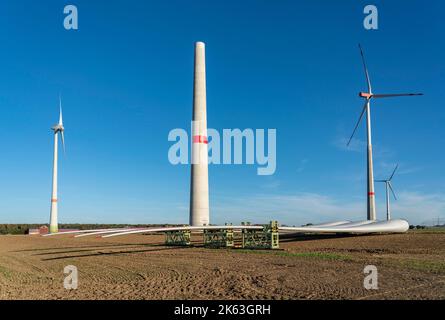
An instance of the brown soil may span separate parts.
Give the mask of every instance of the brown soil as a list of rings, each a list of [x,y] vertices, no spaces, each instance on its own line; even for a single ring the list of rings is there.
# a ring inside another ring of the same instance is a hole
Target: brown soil
[[[142,235],[104,239],[100,238],[73,238],[68,236],[48,238],[37,236],[0,236],[0,299],[445,299],[445,233],[410,232],[406,234],[350,237],[299,237],[291,239],[281,239],[280,251],[254,251],[235,249],[207,249],[199,246],[199,236],[195,236],[196,248],[165,247],[163,235]],[[77,266],[79,273],[79,286],[77,290],[65,290],[63,284],[64,279],[63,268],[68,265]],[[375,265],[378,269],[378,290],[366,290],[363,286],[364,275],[363,270],[366,265]]]

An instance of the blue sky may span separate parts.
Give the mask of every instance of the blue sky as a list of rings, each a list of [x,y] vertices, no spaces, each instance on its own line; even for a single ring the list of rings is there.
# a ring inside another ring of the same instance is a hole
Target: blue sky
[[[175,128],[189,128],[192,110],[193,51],[194,41],[205,41],[207,49],[208,126],[220,130],[224,128],[277,128],[277,170],[273,176],[257,176],[255,166],[210,166],[211,223],[248,221],[265,222],[273,218],[290,225],[339,219],[364,219],[366,215],[364,125],[360,127],[352,148],[344,148],[362,107],[358,92],[366,89],[357,43],[363,44],[375,92],[423,91],[426,96],[375,101],[372,107],[373,137],[376,178],[383,178],[390,174],[395,164],[400,163],[400,170],[393,182],[400,199],[393,203],[393,217],[407,218],[412,224],[445,215],[445,183],[443,146],[445,113],[444,29],[442,24],[445,5],[442,1],[373,1],[379,10],[379,30],[367,31],[362,26],[364,1],[268,1],[264,0],[228,1],[98,1],[18,1],[0,3],[0,36],[2,40],[0,83],[0,223],[45,222],[49,219],[53,138],[50,128],[58,119],[58,93],[63,95],[67,155],[60,159],[59,222],[109,223],[188,223],[190,167],[172,166],[168,161],[168,132]],[[74,3],[79,9],[79,31],[68,31],[63,28],[63,6]],[[378,217],[384,218],[384,187],[377,185]]]

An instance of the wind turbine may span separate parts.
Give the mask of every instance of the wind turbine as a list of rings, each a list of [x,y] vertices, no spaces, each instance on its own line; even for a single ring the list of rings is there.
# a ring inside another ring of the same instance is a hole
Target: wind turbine
[[[366,79],[367,82],[368,92],[360,92],[359,96],[366,100],[357,123],[347,144],[348,147],[362,119],[365,112],[366,112],[367,126],[367,220],[376,220],[375,199],[374,181],[372,153],[371,130],[371,122],[370,105],[371,99],[395,97],[406,96],[411,96],[424,95],[421,93],[414,93],[392,94],[374,94],[372,91],[371,83],[363,52],[361,45],[359,44],[360,51]]]
[[[54,151],[53,170],[53,174],[52,195],[51,200],[50,223],[50,233],[58,233],[58,200],[57,196],[58,178],[58,137],[60,132],[61,140],[64,152],[65,152],[64,131],[62,111],[62,105],[61,98],[59,95],[59,121],[56,125],[51,128],[54,132]]]
[[[385,183],[386,189],[386,199],[387,215],[387,219],[388,221],[391,220],[390,207],[390,198],[389,191],[390,189],[392,193],[395,200],[397,200],[397,199],[396,195],[392,187],[391,181],[398,167],[398,165],[397,164],[394,170],[389,179],[385,180],[376,180],[376,182],[381,182]]]

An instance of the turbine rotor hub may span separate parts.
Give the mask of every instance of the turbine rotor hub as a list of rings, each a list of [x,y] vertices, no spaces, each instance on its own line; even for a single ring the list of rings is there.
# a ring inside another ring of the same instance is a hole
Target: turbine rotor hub
[[[64,131],[64,127],[60,125],[57,125],[51,128],[54,132],[55,130],[55,133],[59,132],[63,132]]]

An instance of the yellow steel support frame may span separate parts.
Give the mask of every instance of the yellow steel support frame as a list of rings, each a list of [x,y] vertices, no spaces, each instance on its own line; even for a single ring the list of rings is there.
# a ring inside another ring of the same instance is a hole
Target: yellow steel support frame
[[[191,232],[187,230],[185,231],[175,231],[167,232],[165,233],[166,237],[165,244],[169,246],[190,246],[191,244]]]
[[[203,234],[204,240],[204,246],[209,247],[215,248],[226,247],[233,247],[234,245],[234,237],[233,230],[231,229],[224,229],[222,230],[205,230]]]
[[[279,249],[279,240],[278,225],[277,221],[271,221],[269,225],[264,225],[262,230],[256,230],[242,229],[242,247],[248,249]],[[248,221],[247,223],[241,223],[244,225],[251,225]]]

